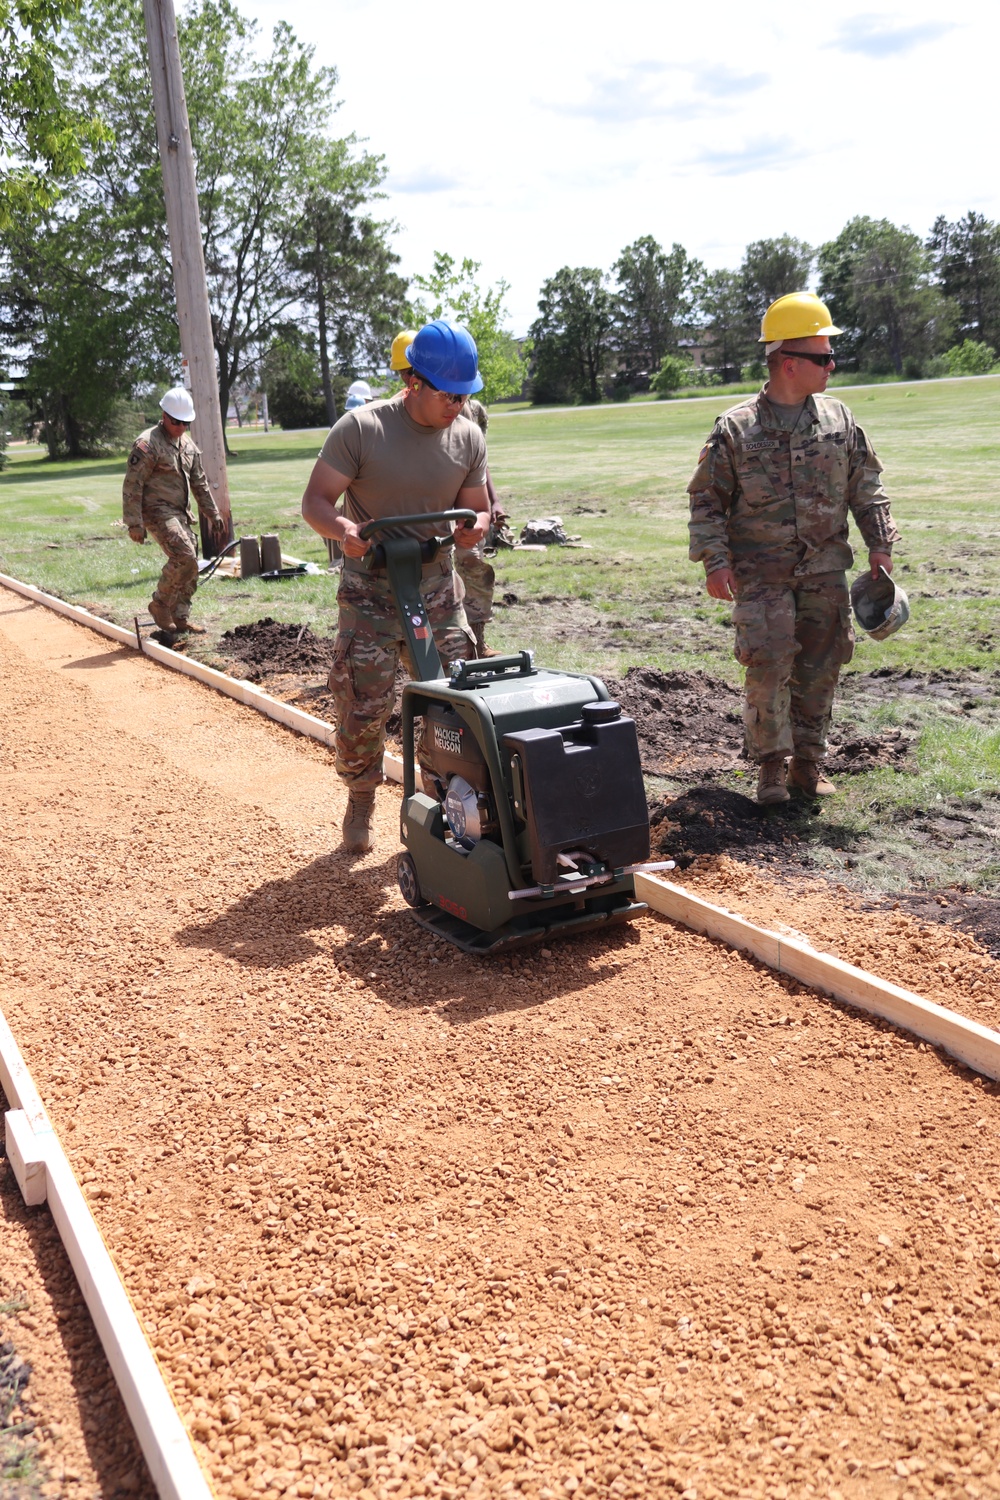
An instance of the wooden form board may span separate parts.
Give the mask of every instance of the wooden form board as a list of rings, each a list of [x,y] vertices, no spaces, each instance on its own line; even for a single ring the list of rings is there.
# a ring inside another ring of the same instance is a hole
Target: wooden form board
[[[67,1158],[54,1131],[5,1017],[0,1011],[0,1082],[10,1107],[5,1116],[5,1137],[7,1154],[26,1203],[36,1205],[47,1203],[89,1310],[161,1500],[212,1500],[213,1492],[200,1465],[134,1309]]]
[[[147,639],[142,644],[143,654],[261,712],[271,719],[321,743],[332,746],[335,734],[334,725],[276,699],[245,681],[236,679]],[[139,650],[135,632],[103,619],[9,576],[0,574],[0,585],[126,646]],[[402,782],[402,760],[387,751],[383,759],[383,772],[387,780]]]
[[[1000,1079],[1000,1034],[974,1021],[834,957],[815,950],[806,943],[769,931],[676,885],[652,876],[636,875],[636,895],[657,912],[688,927],[718,939],[735,948],[749,952],[765,964],[843,1002],[877,1015],[941,1048],[977,1072],[993,1079]]]

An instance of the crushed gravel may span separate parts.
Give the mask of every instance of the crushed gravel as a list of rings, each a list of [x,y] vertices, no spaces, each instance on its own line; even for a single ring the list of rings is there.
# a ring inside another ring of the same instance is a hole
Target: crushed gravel
[[[411,922],[393,885],[399,795],[382,790],[373,854],[354,861],[334,850],[343,797],[324,752],[196,685],[20,601],[2,601],[5,860],[0,872],[7,1013],[220,1497],[467,1496],[775,1497],[989,1496],[1000,1492],[1000,1379],[996,1285],[1000,1257],[997,1089],[916,1040],[819,997],[740,954],[650,915],[627,929],[478,963],[426,935]],[[763,923],[786,925],[925,994],[995,1025],[998,965],[966,935],[896,912],[867,911],[825,885],[789,894],[742,865],[695,860],[684,879]],[[89,1376],[76,1364],[69,1393],[44,1371],[68,1359],[66,1326],[53,1318],[29,1348],[42,1462],[58,1455],[53,1427],[72,1427]],[[87,1452],[113,1495],[108,1426],[88,1436]],[[68,1500],[94,1492],[90,1475],[62,1483]],[[37,1234],[31,1244],[47,1277],[54,1249]]]

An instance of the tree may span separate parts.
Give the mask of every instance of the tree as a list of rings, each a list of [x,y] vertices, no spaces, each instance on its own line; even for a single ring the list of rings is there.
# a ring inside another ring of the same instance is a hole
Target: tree
[[[665,355],[677,352],[679,338],[690,329],[695,306],[698,286],[705,270],[700,261],[690,259],[683,246],[675,242],[667,254],[652,236],[642,236],[624,249],[612,269],[618,283],[617,300],[620,347],[629,369],[659,370]]]
[[[8,348],[19,338],[32,382],[45,378],[47,406],[65,410],[64,451],[74,451],[75,363],[66,356],[71,342],[59,333],[61,296],[93,295],[95,310],[107,309],[129,329],[128,358],[106,380],[120,397],[138,382],[176,373],[179,342],[141,7],[132,0],[88,0],[67,33],[60,86],[69,107],[83,120],[101,109],[107,131],[85,145],[83,166],[53,210],[26,216],[16,227],[16,246],[0,246],[0,318]],[[353,160],[355,141],[331,142],[327,135],[336,74],[313,66],[312,54],[280,23],[265,58],[254,49],[255,29],[228,0],[198,0],[178,24],[195,151],[222,414],[235,381],[256,376],[260,361],[290,318],[302,316],[303,274],[295,259],[303,247],[305,208],[313,191],[328,187],[338,165],[356,208],[382,170],[377,158]],[[391,263],[381,226],[357,214],[342,222],[340,247]],[[354,309],[333,328],[338,357],[346,357],[358,314]],[[370,285],[362,279],[347,290],[364,308]],[[121,348],[116,334],[108,347]]]
[[[846,331],[838,346],[838,362],[852,361],[871,371],[919,374],[929,357],[946,344],[952,321],[950,309],[939,288],[931,283],[931,259],[916,235],[887,221],[860,217],[850,221],[835,241],[822,246],[819,253],[820,294],[829,305],[834,323]]]
[[[942,214],[936,219],[925,246],[932,256],[935,274],[944,294],[955,302],[959,311],[959,331],[968,338],[1000,348],[1000,225],[970,210],[962,219],[950,224]]]
[[[382,158],[364,154],[356,160],[351,155],[354,138],[331,142],[311,170],[309,187],[292,246],[290,264],[302,274],[300,291],[303,302],[315,308],[321,374],[327,422],[332,425],[336,418],[330,351],[331,335],[337,362],[356,370],[359,364],[369,367],[383,363],[385,347],[407,312],[405,280],[395,270],[400,258],[389,247],[387,236],[392,227],[357,211],[380,194],[377,190],[385,175]]]
[[[328,412],[323,379],[317,357],[316,343],[311,335],[305,335],[293,322],[282,330],[262,361],[262,385],[267,394],[270,417],[285,429],[318,427],[329,424]],[[337,383],[330,393],[331,400],[335,402],[337,394],[343,396],[347,383],[345,377],[331,377]]]
[[[95,243],[87,223],[64,215],[62,203],[10,227],[0,247],[0,339],[15,352],[26,373],[24,387],[33,420],[43,422],[43,435],[51,457],[81,457],[107,451],[125,441],[121,431],[122,402],[160,370],[146,331],[134,324],[129,299],[105,280],[101,245]]]
[[[286,22],[276,24],[269,49],[262,58],[252,49],[257,27],[243,18],[230,0],[203,0],[180,24],[179,32],[197,173],[213,334],[219,365],[219,404],[225,417],[232,383],[257,360],[297,300],[298,288],[288,270],[314,165],[326,146],[324,130],[336,106],[333,95],[337,74],[332,68],[312,69],[313,49],[299,42]]]
[[[990,373],[996,365],[997,359],[995,350],[985,343],[967,339],[945,352],[949,375],[958,376],[980,375]]]
[[[763,315],[769,305],[780,296],[806,288],[815,257],[814,248],[785,233],[780,237],[753,242],[746,247],[739,274],[745,303],[749,338],[756,338]]]
[[[699,298],[705,325],[704,329],[711,354],[711,361],[716,373],[724,381],[740,379],[743,361],[751,346],[747,324],[745,290],[741,274],[730,270],[720,270],[708,274],[703,278]]]
[[[530,331],[534,344],[534,401],[541,403],[563,400],[570,396],[581,402],[600,402],[601,396],[600,383],[610,366],[614,351],[615,298],[606,286],[607,277],[598,268],[566,266],[543,284],[538,302],[539,314]]]
[[[689,361],[678,355],[668,354],[663,359],[658,370],[650,382],[650,387],[657,395],[658,399],[665,399],[690,381],[692,373]]]
[[[435,252],[433,268],[429,276],[415,276],[414,285],[431,299],[430,306],[420,302],[415,310],[418,322],[448,317],[468,328],[477,345],[479,370],[484,382],[482,398],[487,404],[521,392],[527,375],[530,344],[519,344],[505,326],[506,310],[503,303],[509,286],[502,278],[492,287],[481,289],[475,280],[481,264],[465,257],[459,267],[451,254]]]
[[[27,214],[52,205],[57,195],[57,180],[71,175],[83,167],[85,148],[101,139],[105,132],[99,114],[79,116],[62,96],[58,69],[62,56],[58,38],[63,25],[80,10],[80,0],[0,0],[0,231],[4,231]]]

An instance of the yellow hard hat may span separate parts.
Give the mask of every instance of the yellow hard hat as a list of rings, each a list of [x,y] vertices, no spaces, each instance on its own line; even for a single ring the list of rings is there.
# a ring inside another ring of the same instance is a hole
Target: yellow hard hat
[[[416,330],[407,330],[399,333],[392,342],[390,358],[390,369],[395,372],[400,372],[411,368],[409,361],[406,356],[406,351],[416,337]]]
[[[780,297],[767,308],[762,320],[760,342],[771,344],[786,340],[825,335],[837,335],[842,331],[832,325],[828,308],[815,294],[808,292],[795,292]]]

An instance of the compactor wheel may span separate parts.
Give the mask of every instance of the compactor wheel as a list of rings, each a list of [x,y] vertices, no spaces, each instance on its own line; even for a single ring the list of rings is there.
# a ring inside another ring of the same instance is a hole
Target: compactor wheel
[[[398,857],[397,866],[397,880],[400,891],[407,904],[415,908],[425,904],[420,889],[415,862],[409,852],[404,852]]]

